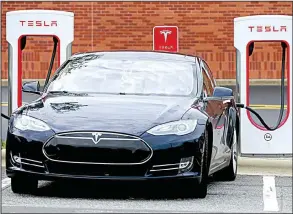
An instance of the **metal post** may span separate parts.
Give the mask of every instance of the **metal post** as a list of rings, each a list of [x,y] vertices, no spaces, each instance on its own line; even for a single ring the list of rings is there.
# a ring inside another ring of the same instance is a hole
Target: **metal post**
[[[12,92],[12,88],[13,68],[13,50],[12,46],[8,43],[8,116],[10,117],[12,113],[12,96],[13,96]]]
[[[67,46],[66,51],[66,61],[72,54],[72,43],[71,43]],[[62,64],[61,62],[60,64]]]

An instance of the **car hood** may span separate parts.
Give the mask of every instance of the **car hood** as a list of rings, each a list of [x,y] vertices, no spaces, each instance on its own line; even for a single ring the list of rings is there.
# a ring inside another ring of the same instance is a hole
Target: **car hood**
[[[52,129],[55,133],[71,131],[104,131],[126,133],[138,136],[156,125],[180,119],[191,106],[195,99],[186,97],[181,98],[175,97],[151,96],[110,95],[104,96],[100,95],[90,96],[46,95],[25,107],[24,111],[28,115],[46,122]]]

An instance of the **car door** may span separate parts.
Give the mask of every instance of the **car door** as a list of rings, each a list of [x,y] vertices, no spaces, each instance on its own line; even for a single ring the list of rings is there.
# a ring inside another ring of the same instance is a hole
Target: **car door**
[[[225,104],[221,101],[216,99],[212,99],[207,101],[206,106],[206,111],[209,115],[211,118],[212,123],[213,127],[213,137],[214,143],[212,153],[212,162],[210,168],[211,171],[221,164],[225,163],[225,156],[223,155],[225,148],[225,139],[224,141],[225,133],[225,125],[226,121],[225,110]],[[202,60],[202,65],[203,85],[203,89],[208,97],[213,97],[213,93],[215,86],[216,88],[216,83],[207,64],[203,61]]]
[[[229,125],[231,118],[229,118],[229,107],[232,100],[230,99],[226,100],[224,100],[218,103],[221,105],[221,119],[219,123],[218,124],[218,129],[222,130],[221,131],[221,142],[220,142],[222,153],[221,158],[220,156],[221,163],[225,164],[226,161],[230,159],[230,147],[228,144],[227,139],[229,139],[228,132]],[[214,87],[217,87],[216,82],[212,74],[212,72],[207,63],[203,60],[204,69],[205,69],[207,73],[211,80],[212,84],[214,84]]]

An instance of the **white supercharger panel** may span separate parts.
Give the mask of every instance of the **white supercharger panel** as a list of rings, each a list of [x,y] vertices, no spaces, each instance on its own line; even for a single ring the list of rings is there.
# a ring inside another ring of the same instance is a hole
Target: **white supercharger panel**
[[[234,45],[237,50],[236,58],[237,62],[237,82],[239,90],[239,102],[247,105],[247,81],[250,81],[247,77],[247,61],[249,56],[247,52],[247,45],[252,41],[268,41],[277,41],[280,45],[281,50],[281,41],[287,42],[289,51],[289,59],[286,51],[286,62],[289,61],[289,75],[287,80],[287,84],[289,97],[287,101],[287,113],[289,113],[287,120],[284,124],[274,131],[269,131],[265,129],[260,129],[253,124],[248,117],[246,109],[241,109],[240,120],[240,148],[242,156],[257,155],[263,156],[270,155],[292,155],[292,109],[291,111],[292,101],[291,97],[292,93],[291,79],[292,75],[292,16],[278,15],[259,15],[255,16],[241,17],[234,19]]]
[[[9,44],[8,55],[8,62],[9,66],[8,72],[10,107],[10,111],[16,110],[19,106],[21,96],[19,88],[22,84],[19,75],[21,71],[19,68],[19,63],[20,45],[19,41],[22,36],[52,36],[52,48],[53,46],[53,36],[57,37],[59,41],[56,56],[60,56],[59,60],[61,65],[71,54],[71,48],[74,37],[74,13],[70,12],[50,10],[20,10],[18,11],[11,11],[6,13],[6,39]]]

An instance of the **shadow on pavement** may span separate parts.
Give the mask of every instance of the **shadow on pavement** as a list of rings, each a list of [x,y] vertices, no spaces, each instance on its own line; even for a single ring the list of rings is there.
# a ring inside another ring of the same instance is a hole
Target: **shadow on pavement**
[[[133,199],[137,200],[146,199],[179,199],[194,198],[188,192],[189,187],[184,180],[182,183],[166,182],[144,182],[146,181],[138,182],[128,182],[123,181],[119,182],[93,181],[73,181],[71,180],[67,181],[63,181],[58,181],[49,183],[43,186],[39,185],[38,191],[34,194],[38,196],[49,197],[79,198],[83,198],[108,199]]]

